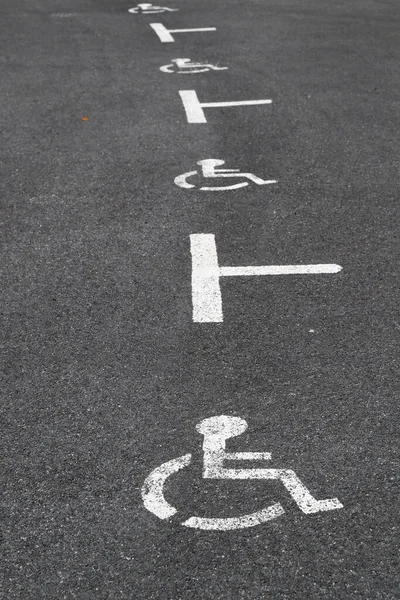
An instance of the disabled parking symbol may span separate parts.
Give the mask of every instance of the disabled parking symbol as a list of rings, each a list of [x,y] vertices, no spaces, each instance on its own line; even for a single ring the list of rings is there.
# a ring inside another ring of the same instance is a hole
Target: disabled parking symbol
[[[231,468],[224,466],[224,461],[271,461],[271,454],[267,452],[226,452],[226,440],[241,435],[249,426],[243,418],[221,415],[202,420],[195,428],[204,437],[203,446],[203,478],[222,480],[279,480],[303,513],[310,514],[344,508],[337,498],[321,500],[315,499],[293,470],[270,468]],[[177,509],[168,503],[164,497],[163,488],[167,479],[191,463],[191,454],[187,454],[171,460],[154,469],[146,479],[142,488],[142,497],[145,508],[161,519],[167,520],[177,513]],[[236,530],[255,526],[284,515],[285,510],[279,502],[255,512],[244,514],[237,517],[221,518],[209,518],[193,516],[180,523],[186,527],[205,530]]]
[[[216,168],[225,164],[225,160],[215,159],[203,159],[196,162],[200,167],[199,171],[190,171],[176,177],[174,181],[176,185],[184,189],[194,189],[196,186],[188,180],[193,176],[200,174],[204,179],[213,180],[217,179],[243,180],[238,182],[225,185],[202,185],[199,189],[203,191],[220,191],[233,190],[245,187],[251,184],[262,185],[275,184],[278,180],[265,180],[251,173],[243,172],[237,169]]]
[[[227,70],[229,67],[220,67],[216,65],[210,63],[204,62],[194,62],[189,58],[177,58],[175,59],[171,59],[171,63],[160,67],[160,71],[167,73],[192,74],[196,74],[203,73],[211,71],[220,71]]]
[[[180,9],[167,8],[169,7],[154,6],[150,3],[142,3],[135,7],[128,9],[128,12],[135,14],[152,14],[168,12],[174,12]]]

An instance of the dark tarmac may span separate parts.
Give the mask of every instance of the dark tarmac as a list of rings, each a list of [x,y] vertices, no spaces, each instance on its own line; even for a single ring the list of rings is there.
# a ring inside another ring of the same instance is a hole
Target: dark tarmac
[[[3,600],[222,600],[399,599],[399,566],[395,527],[398,522],[398,417],[400,340],[399,293],[399,116],[400,3],[396,0],[169,0],[160,4],[180,11],[153,15],[127,13],[136,3],[125,0],[4,0],[0,3],[2,271],[3,370],[2,457]],[[202,479],[202,439],[194,426],[214,414],[240,416],[248,421],[248,431],[228,443],[228,451],[272,452],[270,467],[292,469],[317,499],[339,498],[343,509],[304,515],[279,481],[215,481]],[[221,283],[224,321],[220,323],[192,322],[190,234],[215,234],[220,266],[339,263],[344,269],[338,274],[225,278]],[[215,193],[198,189],[206,178],[192,177],[193,190],[175,186],[174,177],[196,169],[198,159],[225,159],[226,165],[278,183]],[[166,482],[165,497],[179,512],[170,520],[161,520],[144,507],[140,489],[153,468],[191,452],[193,463]],[[251,528],[228,531],[205,531],[181,527],[190,515],[226,518],[255,512],[279,501],[286,514]],[[194,89],[202,102],[272,99],[271,105],[206,108],[206,124],[189,124],[178,91]],[[159,68],[178,56],[229,68],[197,74],[163,73]],[[216,27],[216,32],[174,33],[175,43],[161,43],[150,25],[158,21],[170,29]]]

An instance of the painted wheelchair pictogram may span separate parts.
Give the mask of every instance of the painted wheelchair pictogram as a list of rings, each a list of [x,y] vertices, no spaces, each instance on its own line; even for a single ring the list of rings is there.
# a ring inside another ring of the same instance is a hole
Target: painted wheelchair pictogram
[[[249,426],[243,418],[222,415],[205,419],[196,426],[196,430],[204,436],[203,447],[204,458],[203,479],[226,479],[231,480],[262,479],[280,480],[292,498],[303,513],[310,514],[343,508],[341,502],[336,498],[321,500],[316,500],[297,476],[294,471],[289,469],[259,468],[244,469],[228,468],[224,466],[224,461],[240,460],[263,461],[271,460],[271,454],[266,452],[226,452],[226,440],[241,435]],[[142,497],[145,508],[161,519],[169,519],[178,511],[166,501],[163,491],[164,485],[168,478],[191,464],[191,454],[186,454],[163,464],[152,471],[146,479],[142,488]],[[258,525],[283,515],[285,511],[280,503],[276,503],[268,507],[253,513],[242,515],[238,517],[220,518],[209,518],[193,516],[180,523],[186,527],[207,530],[230,530],[241,529]]]
[[[169,7],[154,6],[150,3],[141,3],[136,7],[128,9],[128,12],[135,14],[152,14],[168,12],[174,12],[180,9],[167,8]]]
[[[225,164],[225,160],[215,159],[206,159],[197,161],[197,165],[201,167],[200,172],[202,176],[206,179],[229,178],[227,179],[239,178],[248,180],[237,183],[223,186],[202,186],[198,189],[205,191],[214,191],[233,190],[248,186],[250,182],[259,185],[265,185],[277,183],[277,180],[264,180],[251,173],[240,172],[240,169],[223,169],[215,168]],[[186,189],[191,189],[197,187],[193,184],[189,183],[188,179],[193,176],[199,174],[199,171],[191,171],[176,177],[174,181],[177,186]]]
[[[227,70],[229,67],[219,67],[210,63],[200,63],[192,62],[190,58],[178,58],[174,59],[171,59],[171,63],[160,67],[160,71],[167,73],[191,74],[195,74],[202,73],[212,71],[220,71]]]

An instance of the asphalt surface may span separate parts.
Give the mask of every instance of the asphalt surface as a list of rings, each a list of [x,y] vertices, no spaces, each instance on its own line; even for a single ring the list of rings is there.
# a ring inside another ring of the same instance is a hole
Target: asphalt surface
[[[396,535],[398,490],[399,233],[398,150],[400,6],[397,0],[185,0],[164,3],[180,11],[150,16],[128,14],[128,0],[2,0],[0,6],[1,70],[2,342],[5,357],[2,390],[2,463],[3,599],[145,599],[175,600],[400,599]],[[202,439],[195,429],[197,422],[214,415],[241,416],[250,424],[246,433],[228,443],[229,450],[272,452],[271,467],[293,469],[316,499],[339,497],[343,509],[305,515],[278,481],[214,481],[202,479]],[[221,266],[338,263],[344,268],[336,275],[225,278],[222,284],[224,323],[192,322],[190,234],[214,233]],[[272,186],[253,186],[230,192],[208,192],[178,188],[173,180],[205,158],[226,159],[226,166],[279,182]],[[193,464],[168,480],[164,495],[179,512],[169,521],[162,521],[143,507],[142,483],[155,467],[189,452]],[[275,502],[283,504],[285,515],[252,528],[230,531],[203,531],[181,527],[187,516],[234,517],[260,510]],[[272,105],[206,109],[207,124],[188,124],[178,90],[195,89],[202,102],[273,99]],[[159,68],[178,56],[225,66],[230,70],[188,75],[162,73]],[[217,27],[217,32],[176,34],[176,43],[162,43],[148,25],[152,21],[174,28]]]

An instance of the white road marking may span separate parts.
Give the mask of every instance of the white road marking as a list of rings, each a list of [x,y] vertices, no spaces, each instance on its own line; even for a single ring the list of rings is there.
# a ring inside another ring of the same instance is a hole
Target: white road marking
[[[257,526],[258,525],[283,515],[285,511],[279,503],[277,503],[267,508],[241,517],[225,518],[213,518],[191,517],[182,523],[183,526],[193,528],[205,530],[219,530],[223,531],[234,530]]]
[[[155,32],[158,36],[161,42],[167,43],[170,42],[175,42],[175,40],[171,34],[172,33],[182,33],[195,32],[212,31],[216,31],[215,27],[200,28],[182,29],[176,29],[168,30],[163,24],[159,23],[151,23],[150,26]]]
[[[198,172],[196,171],[191,171],[189,172],[188,172],[178,176],[174,179],[174,183],[179,187],[183,188],[184,189],[191,189],[195,188],[195,184],[191,184],[186,180],[190,177],[198,174]]]
[[[272,275],[285,275],[310,274],[337,273],[341,271],[343,268],[336,264],[315,264],[311,265],[289,265],[267,266],[228,267],[220,267],[220,276],[249,276]]]
[[[221,415],[202,420],[195,429],[204,436],[203,446],[204,460],[203,477],[207,479],[230,479],[234,480],[251,479],[277,479],[281,481],[301,510],[307,514],[317,512],[341,508],[342,504],[335,498],[321,501],[316,500],[292,470],[284,469],[260,469],[254,468],[244,469],[226,468],[223,463],[227,460],[263,460],[264,453],[253,452],[241,453],[226,453],[226,440],[240,435],[249,428],[247,422],[239,417]],[[265,452],[265,460],[271,460],[271,454]]]
[[[215,240],[215,236],[203,234],[194,234],[190,236],[190,244],[192,259],[192,289],[193,321],[198,322],[223,322],[222,299],[219,281],[220,275]]]
[[[163,464],[159,467],[153,470],[150,475],[146,478],[141,491],[143,501],[146,508],[161,519],[168,519],[178,511],[166,501],[163,494],[163,487],[167,478],[190,464],[191,460],[191,454],[188,454]]]
[[[261,461],[268,460],[272,459],[271,453],[267,452],[232,452],[225,455],[225,460],[249,460],[254,461],[263,460]]]
[[[260,99],[262,100],[239,101],[216,102],[209,102],[200,104],[204,107],[222,107],[233,106],[254,105],[258,105],[271,104],[273,100],[267,99]]]
[[[207,121],[202,107],[209,108],[237,106],[260,105],[271,104],[272,100],[268,99],[244,101],[212,102],[200,103],[197,94],[195,90],[180,90],[179,93],[183,103],[187,118],[189,123],[206,123]]]
[[[205,123],[207,122],[202,106],[199,102],[196,92],[192,90],[181,91],[179,93],[181,97],[184,107],[186,113],[187,119],[189,123]]]
[[[230,453],[226,452],[226,440],[240,435],[247,429],[248,425],[245,420],[239,417],[221,415],[202,420],[196,427],[197,431],[204,436],[203,445],[204,464],[203,471],[203,478],[207,479],[252,480],[256,479],[273,480],[280,480],[302,512],[308,514],[339,509],[344,507],[337,498],[333,498],[322,500],[316,500],[292,469],[258,469],[254,468],[244,469],[226,468],[223,463],[228,460],[271,460],[271,454],[264,452],[240,452]],[[163,492],[164,485],[167,478],[190,464],[191,460],[191,453],[163,464],[154,470],[146,479],[142,488],[142,496],[145,507],[161,519],[167,519],[176,514],[177,510],[166,501]],[[182,526],[207,530],[231,530],[254,526],[282,515],[284,510],[280,503],[276,503],[257,512],[234,517],[224,518],[214,518],[192,517],[183,522]]]
[[[249,186],[249,181],[259,185],[266,185],[278,182],[275,180],[264,180],[251,173],[242,172],[238,169],[219,169],[215,167],[226,164],[224,160],[216,159],[204,159],[198,161],[197,164],[201,167],[202,175],[205,178],[217,179],[222,178],[240,178],[250,180],[235,184],[224,186],[204,186],[200,187],[200,190],[207,191],[223,191],[236,189]],[[197,174],[197,171],[191,171],[175,177],[174,183],[180,187],[186,189],[195,188],[193,184],[188,183],[187,179],[192,176]]]
[[[210,63],[200,63],[192,62],[190,58],[177,58],[172,60],[171,58],[172,62],[159,68],[161,71],[167,73],[192,74],[196,74],[211,71],[211,70],[218,71],[227,70],[229,67],[219,67]]]
[[[180,10],[171,8],[155,6],[149,3],[142,3],[137,5],[139,6],[132,8],[128,9],[128,13],[139,14],[151,14],[167,12],[174,12]]]
[[[241,276],[317,274],[334,274],[341,271],[342,267],[336,264],[290,265],[251,266],[237,267],[219,267],[215,238],[214,234],[191,234],[190,239],[190,246],[192,258],[192,288],[193,322],[223,322],[222,299],[219,281],[220,277]]]

